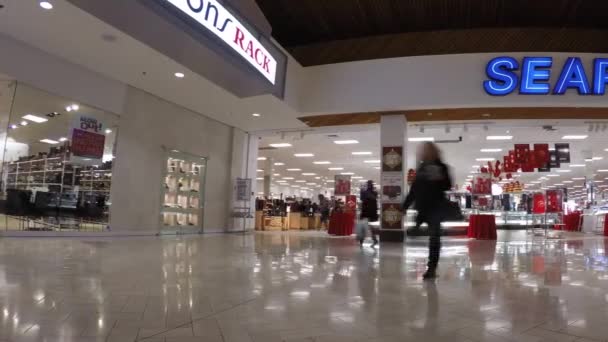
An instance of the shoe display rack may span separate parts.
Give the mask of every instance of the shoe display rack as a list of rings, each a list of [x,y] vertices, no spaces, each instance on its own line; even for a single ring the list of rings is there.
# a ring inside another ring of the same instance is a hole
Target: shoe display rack
[[[203,190],[206,168],[206,158],[202,157],[194,156],[175,151],[170,151],[166,159],[166,168],[164,177],[163,206],[161,210],[161,214],[162,226],[165,227],[163,233],[182,232],[187,228],[191,230],[198,231],[202,230],[204,202],[204,197]]]

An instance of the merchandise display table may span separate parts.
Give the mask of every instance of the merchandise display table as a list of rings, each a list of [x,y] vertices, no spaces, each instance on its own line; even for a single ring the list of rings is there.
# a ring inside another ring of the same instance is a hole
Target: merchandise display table
[[[349,236],[353,234],[354,227],[355,223],[355,214],[349,213],[335,213],[337,212],[331,214],[328,230],[328,234],[332,235],[343,236]]]
[[[581,213],[576,212],[564,216],[564,220],[565,230],[568,231],[579,231],[579,225],[581,217]]]
[[[474,238],[482,240],[497,240],[496,221],[494,215],[470,215],[469,222],[469,226],[467,232],[467,236],[470,238]]]

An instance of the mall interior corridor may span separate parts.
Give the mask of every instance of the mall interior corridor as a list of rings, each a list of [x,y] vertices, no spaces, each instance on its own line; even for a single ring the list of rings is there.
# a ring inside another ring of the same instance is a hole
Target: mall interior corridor
[[[536,238],[521,231],[512,233],[501,231],[498,241],[478,241],[456,238],[445,239],[439,277],[434,283],[421,281],[426,259],[426,240],[410,238],[406,244],[383,244],[377,251],[366,246],[361,250],[352,238],[330,238],[317,232],[261,233],[242,235],[214,235],[156,238],[88,239],[0,239],[0,341],[147,341],[271,342],[290,341],[338,342],[343,341],[608,341],[608,261],[606,254],[608,239],[589,235],[566,235],[556,239]]]

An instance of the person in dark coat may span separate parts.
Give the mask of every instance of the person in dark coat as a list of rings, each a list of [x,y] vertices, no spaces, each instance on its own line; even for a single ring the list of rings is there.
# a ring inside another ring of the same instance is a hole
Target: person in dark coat
[[[434,143],[428,142],[420,147],[418,154],[418,159],[420,163],[416,173],[416,178],[407,196],[403,205],[404,212],[414,203],[415,208],[418,212],[417,222],[427,222],[429,233],[429,250],[428,269],[424,275],[424,279],[432,279],[436,277],[436,269],[440,258],[441,240],[441,223],[447,209],[447,200],[444,193],[452,188],[452,183],[448,166],[442,162],[440,150]]]
[[[361,190],[360,199],[362,203],[360,217],[361,220],[367,220],[368,223],[374,222],[378,222],[379,218],[378,211],[378,192],[375,190],[373,180],[368,180],[366,188]],[[368,228],[370,230],[373,241],[372,248],[378,244],[378,240],[375,233],[374,229]],[[365,238],[364,237],[361,237],[359,241],[362,246]]]

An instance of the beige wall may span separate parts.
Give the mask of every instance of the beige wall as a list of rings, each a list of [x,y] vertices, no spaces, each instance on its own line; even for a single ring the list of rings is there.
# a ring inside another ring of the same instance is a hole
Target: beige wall
[[[112,202],[110,222],[111,229],[115,231],[135,231],[148,232],[160,230],[160,212],[164,159],[163,147],[179,150],[188,153],[208,157],[208,164],[205,195],[206,204],[204,226],[206,231],[224,231],[229,224],[228,217],[230,202],[228,193],[231,186],[231,169],[232,149],[234,129],[226,125],[207,118],[130,86],[127,92],[125,106],[120,119],[112,188]]]

